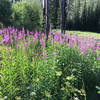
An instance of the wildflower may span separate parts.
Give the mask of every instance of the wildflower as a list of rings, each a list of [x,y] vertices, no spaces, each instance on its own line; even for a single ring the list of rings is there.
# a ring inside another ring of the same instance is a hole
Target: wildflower
[[[11,45],[14,41],[12,38],[10,41]]]
[[[31,42],[29,39],[28,43],[30,44]]]
[[[27,42],[25,42],[25,46],[27,46]]]
[[[18,40],[22,40],[23,39],[23,35],[20,33],[18,36]]]
[[[26,48],[27,47],[23,46],[23,50],[26,50]]]
[[[18,43],[16,47],[19,48],[20,46]]]
[[[5,43],[5,39],[4,38],[1,42],[2,44]]]
[[[31,47],[31,45],[28,46]]]
[[[33,35],[33,32],[30,32],[31,35]]]
[[[54,55],[57,56],[59,54],[56,52],[54,52]]]
[[[9,35],[5,35],[5,41],[8,42],[10,38]]]
[[[46,46],[44,39],[40,39],[40,42],[45,48]]]
[[[100,60],[100,56],[98,56],[98,60]]]
[[[54,37],[55,40],[58,41],[60,40],[60,37],[56,34]]]
[[[4,99],[7,99],[7,96],[4,96]]]
[[[37,51],[36,56],[39,56],[39,53]]]
[[[37,31],[34,36],[34,38],[38,39],[39,37],[39,33]]]
[[[43,37],[46,35],[43,33],[40,35]]]
[[[54,33],[50,32],[49,31],[49,35],[52,35]]]
[[[1,29],[0,31],[0,35],[1,35],[3,31]]]
[[[69,43],[69,48],[73,48],[73,44],[71,40]]]
[[[85,48],[82,47],[81,49],[84,54],[84,56],[87,52],[85,49]]]
[[[35,43],[35,38],[33,38],[32,42]]]
[[[16,36],[15,34],[14,39],[17,40],[17,35]]]
[[[49,56],[45,53],[43,53],[43,56],[46,58]]]

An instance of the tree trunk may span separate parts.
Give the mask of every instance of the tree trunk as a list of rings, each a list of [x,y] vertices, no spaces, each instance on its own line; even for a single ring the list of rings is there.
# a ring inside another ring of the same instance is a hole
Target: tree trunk
[[[49,23],[50,17],[49,19],[50,13],[50,0],[45,0],[46,2],[46,8],[45,12],[46,16],[46,25],[45,32],[47,37],[46,38],[46,42],[47,42],[50,29],[50,21]]]
[[[67,0],[67,6],[65,8],[65,21],[64,30],[64,34],[66,29],[67,20],[69,13],[71,2],[71,0]]]
[[[60,4],[61,10],[61,33],[64,33],[65,27],[66,16],[65,11],[66,4],[66,0],[61,0],[61,4],[60,2],[61,6]]]

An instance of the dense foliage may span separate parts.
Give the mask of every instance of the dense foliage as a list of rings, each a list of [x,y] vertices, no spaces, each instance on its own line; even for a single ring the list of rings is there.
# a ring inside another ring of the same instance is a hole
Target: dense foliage
[[[98,47],[96,46],[96,42],[94,38],[86,37],[80,37],[82,36],[77,37],[74,35],[69,35],[68,33],[64,34],[60,34],[59,32],[55,33],[50,32],[49,34],[48,47],[46,47],[46,37],[44,33],[41,34],[37,32],[34,33],[29,31],[25,32],[24,27],[21,32],[16,29],[9,27],[2,30],[0,30],[2,47],[0,47],[0,54],[2,58],[0,65],[0,99],[4,98],[14,100],[12,99],[29,100],[38,100],[42,99],[51,100],[87,100],[93,100],[98,97],[96,91],[96,86],[99,86],[100,69],[97,57],[96,50],[98,50]]]
[[[23,2],[25,1],[21,2],[17,2],[13,4],[12,9],[12,22],[13,26],[18,28],[19,29],[20,29],[24,26],[25,29],[34,30],[40,30],[41,26],[42,16],[42,11],[39,4],[36,2],[36,0],[33,2]]]
[[[8,25],[10,25],[10,21],[11,11],[11,5],[9,1],[7,0],[0,0],[0,23],[2,23],[7,26]]]
[[[68,31],[68,29],[72,30],[76,30],[91,31],[100,32],[100,13],[99,15],[100,11],[100,0],[71,0],[71,3],[69,12],[68,16],[66,20],[67,20],[66,24],[66,28]],[[51,9],[52,9],[54,10],[52,13],[52,10],[51,11],[51,24],[53,27],[53,28],[57,27],[59,28],[60,26],[61,25],[56,23],[60,23],[60,9],[59,11],[60,7],[59,5],[58,7],[60,0],[51,0]],[[57,20],[58,18],[59,20]],[[67,3],[67,0],[66,1]]]

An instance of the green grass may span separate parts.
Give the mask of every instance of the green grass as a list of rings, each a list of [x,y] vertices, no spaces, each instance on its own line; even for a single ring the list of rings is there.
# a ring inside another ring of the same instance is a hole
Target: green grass
[[[75,31],[67,30],[69,31],[65,31],[69,33],[69,34],[73,34],[81,36],[88,36],[100,39],[100,33],[92,32],[87,32],[83,31],[85,32],[81,31]],[[52,30],[55,32],[56,31],[60,32],[60,29],[56,29],[58,30]]]
[[[96,38],[100,38],[100,33],[91,32],[87,32],[77,31],[67,31],[68,33],[77,35],[84,36],[88,36]]]

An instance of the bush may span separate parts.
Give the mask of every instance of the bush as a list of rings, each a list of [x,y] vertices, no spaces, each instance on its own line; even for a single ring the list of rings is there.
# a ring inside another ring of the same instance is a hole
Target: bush
[[[59,98],[61,98],[61,100],[66,95],[66,98],[66,99],[63,100],[71,100],[67,98],[69,97],[72,98],[73,97],[76,95],[77,97],[78,95],[79,100],[85,100],[86,97],[86,100],[93,100],[95,99],[97,95],[96,90],[95,88],[98,83],[99,86],[100,78],[99,80],[100,74],[100,69],[97,64],[97,59],[96,55],[92,53],[88,53],[87,55],[79,54],[78,50],[73,48],[66,48],[60,47],[60,52],[56,60],[56,64],[57,68],[56,68],[61,74],[59,78],[58,83],[62,89],[63,87],[64,89],[64,91],[59,93]],[[68,93],[67,93],[68,87],[67,87],[68,84],[71,84],[72,89],[73,90],[69,89]],[[73,92],[74,88],[76,91],[76,89],[80,90],[80,92],[74,91]],[[70,95],[69,96],[67,95],[66,94],[70,93]],[[79,95],[81,95],[81,99],[80,97]],[[67,83],[68,83],[67,86],[66,84]],[[83,94],[78,94],[81,93]],[[83,95],[83,99],[82,97]]]
[[[86,98],[86,93],[88,97],[88,95],[90,91],[94,92],[94,89],[98,82],[96,82],[100,80],[98,80],[99,70],[98,72],[95,66],[95,60],[93,55],[87,55],[83,56],[82,54],[79,54],[77,49],[72,49],[67,46],[66,47],[60,46],[59,46],[57,51],[58,53],[58,55],[57,56],[53,55],[54,50],[54,46],[50,46],[47,48],[48,58],[36,57],[34,55],[31,61],[30,58],[26,57],[22,54],[23,55],[16,54],[14,50],[9,50],[9,52],[8,53],[5,49],[4,52],[2,49],[2,55],[3,59],[1,63],[2,65],[1,71],[0,72],[1,76],[0,83],[1,88],[0,93],[1,97],[3,97],[7,96],[9,100],[10,99],[20,98],[25,100],[29,99],[30,100],[37,100],[44,99],[44,98],[48,100],[75,100],[73,99],[85,100]],[[91,99],[86,99],[89,100]],[[90,83],[91,81],[91,85]]]
[[[12,9],[12,20],[13,26],[19,28],[20,30],[23,26],[25,29],[34,30],[40,30],[41,26],[41,22],[42,18],[41,17],[42,13],[40,12],[42,12],[39,4],[35,1],[33,2],[17,2],[13,4]]]
[[[8,25],[10,25],[10,21],[11,11],[11,5],[9,1],[7,0],[0,0],[0,22],[7,26]]]

